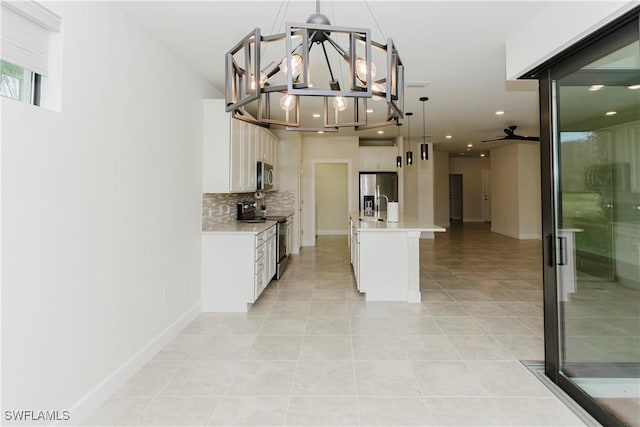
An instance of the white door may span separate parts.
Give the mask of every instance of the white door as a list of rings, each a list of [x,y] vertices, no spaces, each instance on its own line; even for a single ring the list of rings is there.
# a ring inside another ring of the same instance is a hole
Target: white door
[[[484,222],[491,222],[491,171],[487,170],[482,171],[483,199],[483,218]]]

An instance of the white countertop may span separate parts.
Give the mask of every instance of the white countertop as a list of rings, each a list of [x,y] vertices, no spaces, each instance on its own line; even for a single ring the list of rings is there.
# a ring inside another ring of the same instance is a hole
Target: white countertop
[[[360,221],[359,217],[373,217],[370,215],[365,215],[363,212],[353,211],[349,213],[353,220],[357,222],[358,231],[368,232],[369,231],[409,231],[432,232],[445,232],[446,229],[436,225],[421,222],[415,218],[400,214],[398,222],[386,222],[386,213],[381,213],[380,217],[383,218],[383,221]]]
[[[235,234],[242,233],[257,234],[266,230],[277,223],[273,221],[268,220],[261,223],[243,223],[235,221],[230,223],[218,224],[201,231],[203,235],[224,234]]]

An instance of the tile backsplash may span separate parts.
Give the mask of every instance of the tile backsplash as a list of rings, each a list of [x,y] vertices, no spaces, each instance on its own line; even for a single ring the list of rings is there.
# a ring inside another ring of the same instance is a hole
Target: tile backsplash
[[[202,229],[205,230],[217,225],[236,221],[237,210],[236,203],[252,203],[257,201],[252,193],[211,194],[205,192],[202,196]],[[266,193],[263,203],[267,206],[267,213],[269,209],[280,210],[294,211],[295,203],[295,193],[292,191],[275,191]]]
[[[273,192],[267,192],[264,199],[264,203],[267,208],[267,213],[269,209],[283,211],[295,211],[295,191],[275,191]]]

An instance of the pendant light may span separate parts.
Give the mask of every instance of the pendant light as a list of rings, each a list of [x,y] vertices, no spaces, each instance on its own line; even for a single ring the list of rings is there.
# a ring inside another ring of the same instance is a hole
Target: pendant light
[[[225,54],[225,89],[226,111],[232,113],[233,117],[262,126],[277,125],[293,131],[337,131],[342,127],[351,127],[357,130],[393,125],[396,119],[404,115],[404,65],[391,38],[387,39],[386,44],[372,40],[370,29],[332,25],[328,17],[320,11],[320,0],[315,0],[315,10],[304,23],[286,23],[286,30],[282,33],[265,35],[256,27]],[[301,108],[315,107],[323,104],[324,124],[318,127],[301,126]],[[365,113],[368,101],[384,102],[389,113],[379,123]],[[284,22],[287,8],[279,8],[272,29],[278,21]],[[378,21],[369,8],[372,17],[379,30]]]
[[[396,144],[397,149],[396,166],[399,168],[403,167],[402,166],[402,157],[399,152],[399,143],[400,131],[400,127],[402,124],[398,121],[400,120],[396,120],[397,133]]]
[[[423,104],[423,141],[420,146],[421,158],[423,160],[428,160],[428,152],[429,148],[427,143],[426,141],[427,137],[426,133],[425,104],[428,99],[428,97],[420,97],[419,99]]]
[[[406,163],[408,166],[413,164],[413,154],[411,150],[411,117],[413,114],[412,112],[408,112],[404,114],[409,117],[408,118],[408,142],[407,147],[408,145],[408,150],[406,153]]]

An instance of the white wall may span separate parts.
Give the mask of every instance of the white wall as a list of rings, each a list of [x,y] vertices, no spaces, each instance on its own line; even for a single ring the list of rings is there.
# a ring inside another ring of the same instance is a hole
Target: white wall
[[[515,238],[519,237],[518,166],[518,159],[517,144],[511,143],[507,143],[491,149],[490,161],[492,173],[491,177],[492,197],[491,202],[492,216],[491,231],[506,235]]]
[[[63,76],[61,113],[35,107],[2,98],[2,409],[71,410],[73,426],[101,399],[90,392],[183,315],[199,311],[200,285],[201,121],[201,99],[222,96],[128,18],[117,5],[104,2],[45,3],[64,20]]]
[[[349,210],[358,210],[359,172],[359,154],[358,137],[352,136],[314,136],[310,137],[303,137],[302,148],[301,193],[302,215],[302,246],[315,246],[315,221],[313,197],[314,192],[313,185],[313,170],[314,162],[349,162],[351,166],[351,178]]]
[[[491,169],[491,162],[489,158],[463,158],[451,157],[449,160],[449,174],[459,174],[463,175],[463,222],[483,222],[483,199],[482,176],[482,171]]]
[[[429,160],[420,160],[419,144],[412,143],[413,155],[413,165],[406,165],[406,146],[403,151],[403,165],[402,170],[398,172],[403,174],[404,190],[404,214],[410,217],[416,218],[424,224],[433,224],[434,220],[434,159],[433,144],[429,144]]]
[[[605,1],[551,1],[543,10],[526,22],[522,22],[520,28],[506,40],[506,73],[507,79],[516,79],[528,71],[570,46],[577,41],[620,16],[638,5],[637,1],[625,1],[607,0]]]
[[[492,216],[491,231],[520,239],[541,239],[540,163],[539,150],[538,144],[526,143],[507,143],[491,149],[491,182],[492,198],[491,202]]]
[[[348,229],[347,225],[348,209],[348,168],[346,163],[319,163],[315,165],[315,195],[317,235],[336,235],[347,234]]]
[[[542,232],[541,203],[541,182],[540,159],[540,148],[538,144],[519,144],[518,149],[519,178],[518,182],[519,206],[519,231],[521,239],[541,239]]]
[[[450,227],[449,204],[449,153],[434,151],[434,223],[442,227]]]

